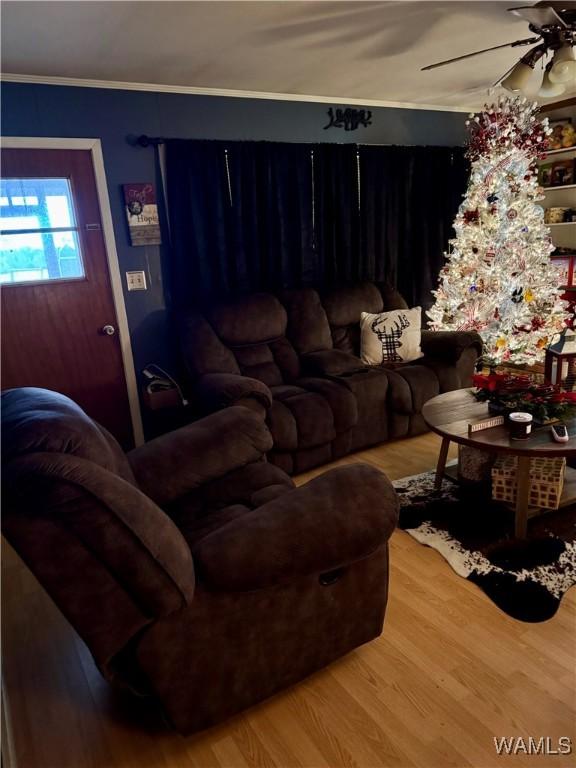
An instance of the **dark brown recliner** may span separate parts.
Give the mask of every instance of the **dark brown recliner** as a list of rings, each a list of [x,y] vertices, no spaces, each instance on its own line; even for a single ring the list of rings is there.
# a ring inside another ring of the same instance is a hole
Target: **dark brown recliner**
[[[422,331],[422,358],[411,363],[367,367],[360,358],[360,313],[406,308],[405,300],[395,291],[369,282],[326,291],[322,296],[312,289],[287,291],[277,297],[260,293],[214,308],[207,316],[189,315],[181,326],[183,357],[190,374],[193,399],[205,413],[238,403],[266,412],[274,443],[268,459],[290,473],[297,473],[385,440],[419,434],[426,429],[421,413],[424,402],[438,394],[470,385],[475,363],[483,348],[478,333]]]
[[[388,572],[388,539],[396,524],[398,506],[395,491],[384,475],[368,465],[357,465],[333,470],[297,489],[287,474],[262,459],[273,441],[260,416],[243,407],[232,407],[148,443],[125,455],[114,439],[68,398],[46,390],[27,388],[6,391],[2,396],[3,532],[89,647],[105,678],[156,698],[177,730],[186,733],[205,728],[277,692],[380,634],[387,600]]]

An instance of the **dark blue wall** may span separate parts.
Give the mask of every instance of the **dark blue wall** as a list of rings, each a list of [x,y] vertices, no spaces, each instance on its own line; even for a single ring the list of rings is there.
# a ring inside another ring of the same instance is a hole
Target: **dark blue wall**
[[[143,134],[168,137],[239,140],[267,140],[305,142],[355,142],[381,144],[461,145],[465,140],[464,115],[460,113],[372,107],[372,125],[352,132],[335,129],[325,131],[327,104],[218,97],[10,83],[2,83],[2,134],[6,136],[83,137],[101,138],[118,253],[124,285],[127,314],[131,333],[136,370],[153,361],[172,368],[175,354],[167,326],[161,264],[162,248],[153,246],[130,247],[122,200],[121,185],[130,182],[157,182],[153,149],[133,148],[126,141],[126,136]],[[149,279],[149,291],[127,293],[123,272],[143,268]]]

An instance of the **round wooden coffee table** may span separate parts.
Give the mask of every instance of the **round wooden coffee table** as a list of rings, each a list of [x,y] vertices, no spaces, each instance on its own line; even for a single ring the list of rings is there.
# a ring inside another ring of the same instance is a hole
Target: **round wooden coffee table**
[[[515,511],[515,535],[519,538],[526,538],[529,507],[529,481],[530,459],[534,457],[576,457],[576,419],[565,420],[570,438],[568,443],[561,444],[552,440],[550,426],[535,427],[529,439],[524,441],[510,440],[507,424],[469,434],[469,424],[490,417],[487,403],[477,402],[469,388],[442,394],[431,399],[424,405],[422,413],[426,423],[431,430],[442,437],[442,442],[436,470],[435,488],[440,489],[445,474],[448,451],[451,442],[489,452],[510,454],[518,457],[517,474],[517,487]],[[576,503],[576,470],[567,469],[560,507]]]

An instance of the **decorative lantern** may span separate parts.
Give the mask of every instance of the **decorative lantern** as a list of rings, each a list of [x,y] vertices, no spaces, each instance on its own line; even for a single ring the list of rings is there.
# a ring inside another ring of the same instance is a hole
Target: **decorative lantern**
[[[576,380],[576,332],[571,329],[566,329],[561,334],[559,340],[547,348],[545,356],[545,382],[560,386],[567,391],[571,391],[575,388]]]

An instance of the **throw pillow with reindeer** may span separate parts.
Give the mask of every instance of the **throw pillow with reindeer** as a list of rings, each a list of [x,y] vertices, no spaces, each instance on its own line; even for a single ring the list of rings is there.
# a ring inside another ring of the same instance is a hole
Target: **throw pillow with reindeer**
[[[362,313],[360,322],[361,330],[361,355],[363,362],[369,365],[376,365],[409,362],[424,356],[421,350],[421,307],[416,307],[411,309],[402,309],[374,314],[370,313]]]

